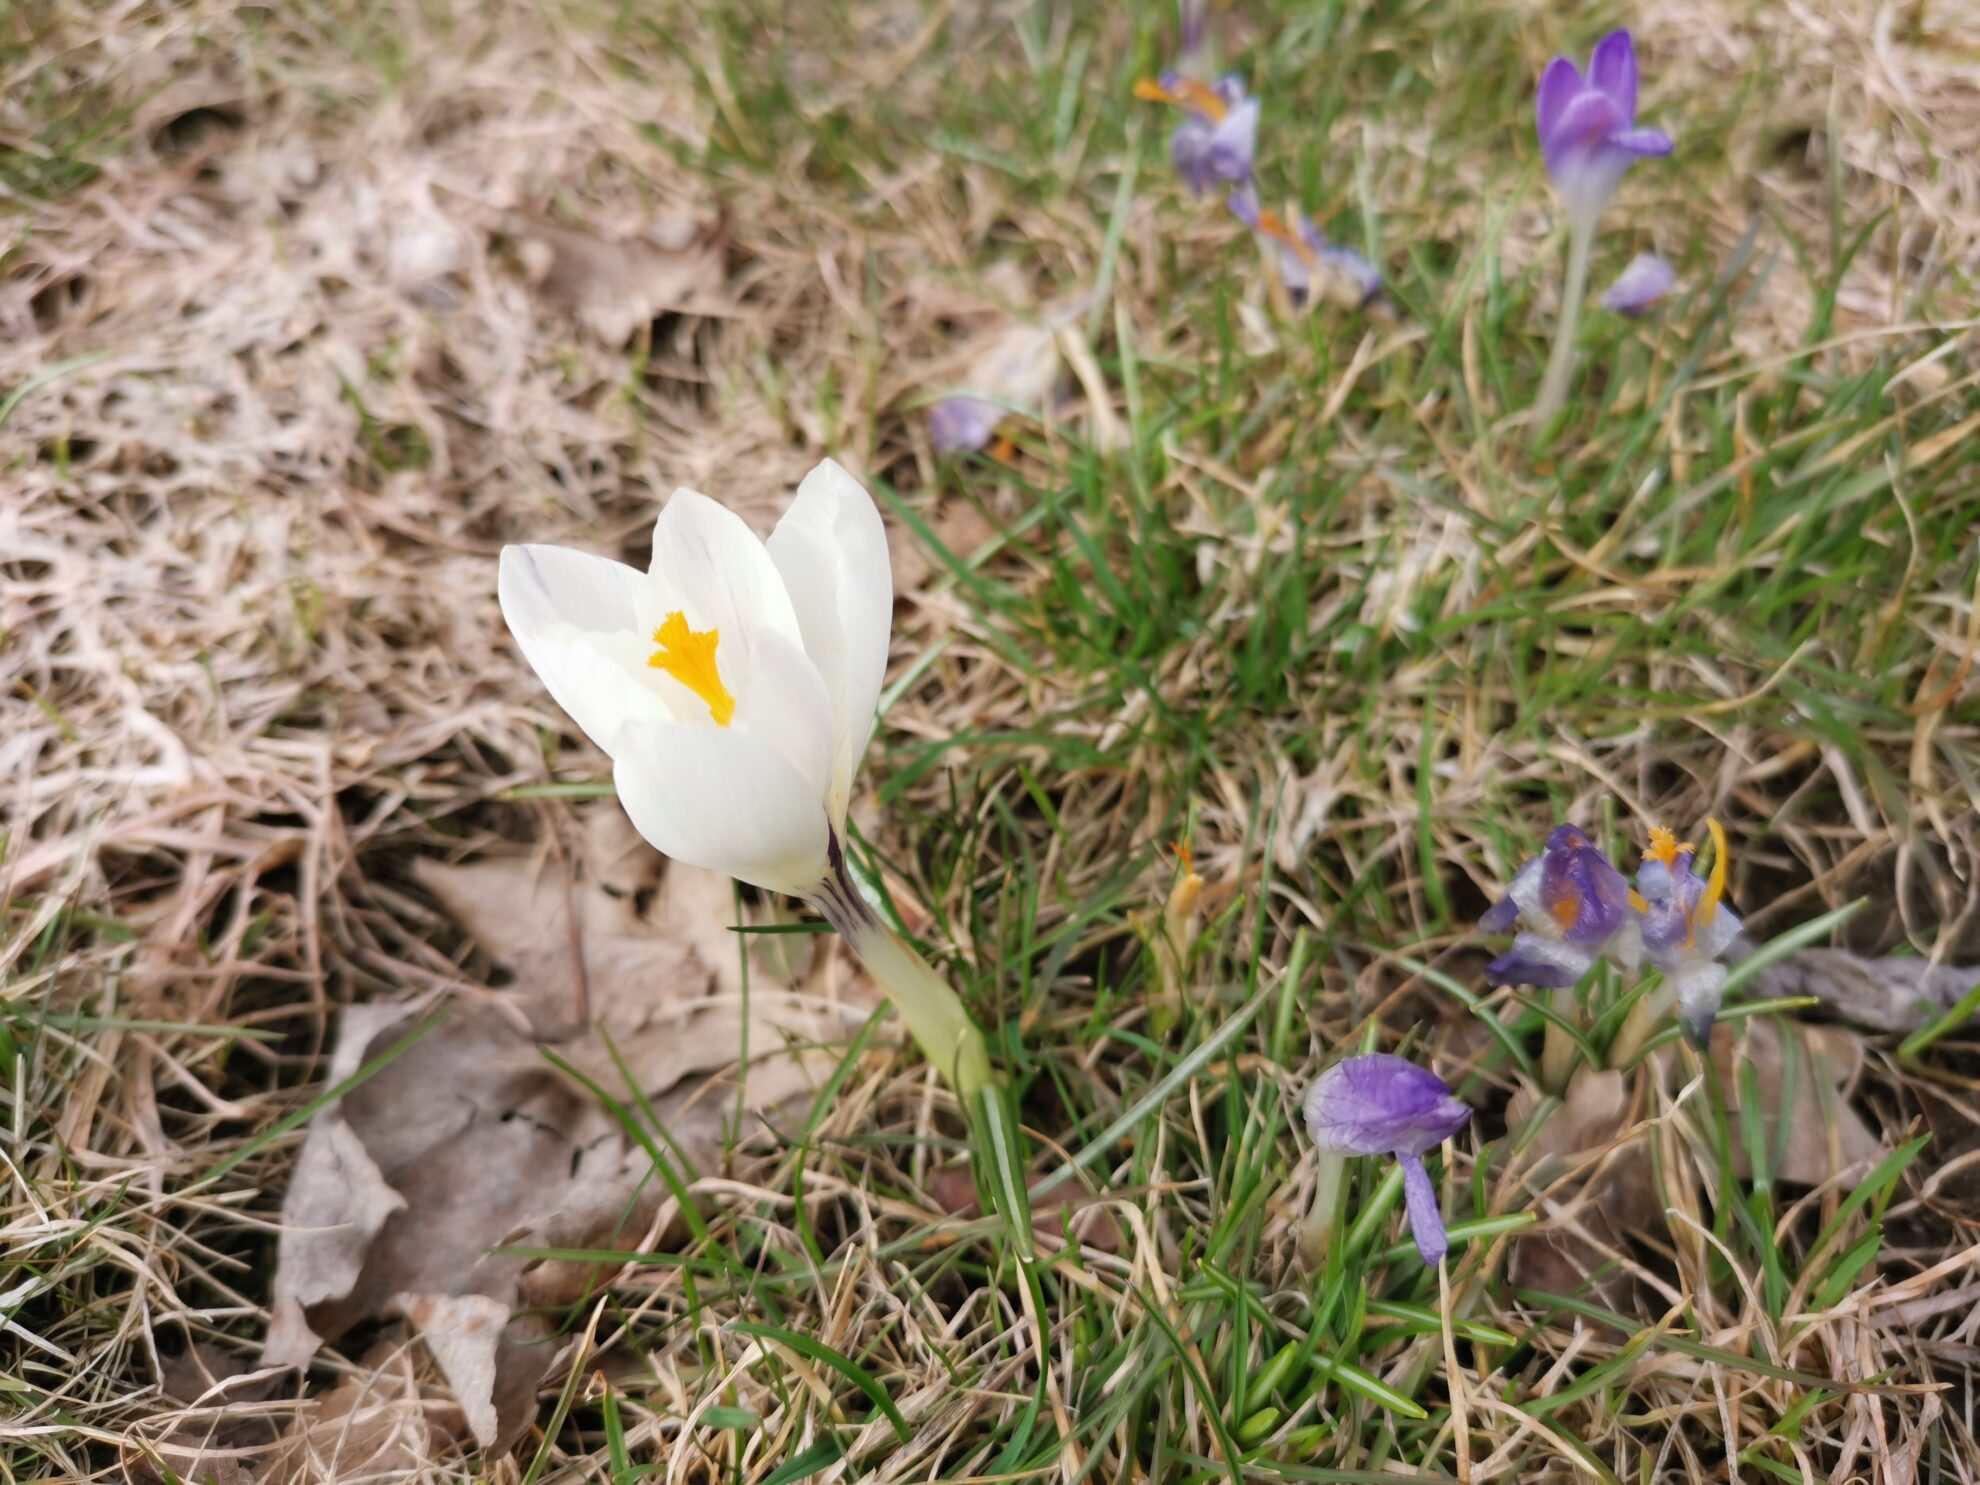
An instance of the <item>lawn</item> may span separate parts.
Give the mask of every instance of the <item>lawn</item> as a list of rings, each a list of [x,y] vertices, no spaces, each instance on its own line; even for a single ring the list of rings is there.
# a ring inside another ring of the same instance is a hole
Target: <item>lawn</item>
[[[1176,112],[1134,90],[1176,60],[1173,7],[865,0],[813,5],[24,2],[0,17],[0,1122],[0,1479],[38,1481],[1042,1479],[1120,1481],[1972,1479],[1980,1101],[1963,966],[1980,958],[1980,396],[1980,28],[1954,6],[1232,1],[1211,6],[1213,46],[1261,101],[1257,187],[1380,267],[1381,294],[1293,296],[1217,191],[1193,197],[1169,162]],[[1000,1211],[964,1110],[835,940],[787,900],[665,863],[623,824],[610,769],[522,661],[495,600],[503,544],[553,541],[645,565],[660,504],[685,485],[770,530],[805,472],[829,454],[866,482],[888,523],[896,600],[891,662],[850,818],[862,887],[961,991],[1012,1094],[1034,1222]],[[1628,870],[1659,824],[1702,844],[1724,826],[1728,892],[1754,943],[1703,1056],[1663,1017],[1639,1057],[1617,1040],[1646,985],[1607,966],[1567,997],[1489,986],[1482,916],[1558,821],[1575,821]],[[1535,424],[1569,245],[1533,128],[1541,70],[1629,25],[1643,66],[1640,118],[1677,142],[1626,175],[1593,251],[1597,292],[1641,251],[1671,263],[1675,290],[1637,320],[1588,305],[1566,411]],[[1440,1269],[1417,1256],[1392,1161],[1354,1160],[1325,1255],[1300,1242],[1318,1171],[1301,1104],[1340,1056],[1379,1049],[1435,1069],[1477,1112],[1429,1161],[1453,1246]],[[1014,359],[1042,373],[981,451],[937,452],[928,410]],[[354,1130],[389,1178],[386,1192],[324,1154]]]

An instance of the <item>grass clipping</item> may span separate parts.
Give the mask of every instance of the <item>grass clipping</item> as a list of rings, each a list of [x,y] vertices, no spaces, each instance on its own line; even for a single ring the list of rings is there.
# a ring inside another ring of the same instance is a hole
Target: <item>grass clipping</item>
[[[505,857],[457,867],[421,862],[419,878],[517,981],[512,989],[447,1002],[430,1029],[406,1046],[432,1002],[349,1007],[329,1075],[334,1088],[402,1046],[388,1063],[315,1114],[284,1203],[267,1366],[306,1367],[321,1345],[374,1318],[403,1318],[417,1331],[445,1376],[477,1444],[507,1449],[534,1420],[538,1386],[565,1356],[556,1312],[585,1301],[610,1274],[596,1261],[541,1258],[540,1251],[651,1248],[689,1216],[656,1167],[664,1160],[682,1183],[721,1161],[739,1112],[783,1111],[817,1087],[836,1061],[823,1047],[845,1041],[874,1003],[824,993],[825,964],[796,986],[793,965],[753,954],[746,995],[727,879],[658,862],[609,805],[594,811],[581,858],[568,871]]]

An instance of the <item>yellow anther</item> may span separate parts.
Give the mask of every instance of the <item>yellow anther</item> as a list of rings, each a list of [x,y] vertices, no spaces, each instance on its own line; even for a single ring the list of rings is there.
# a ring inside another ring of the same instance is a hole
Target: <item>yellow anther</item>
[[[1648,913],[1650,904],[1632,887],[1628,894],[1628,901],[1631,908],[1640,913]]]
[[[651,637],[657,647],[647,664],[673,677],[707,705],[713,721],[719,726],[729,726],[736,710],[736,700],[723,682],[716,661],[720,630],[692,631],[683,611],[677,610],[669,614]]]
[[[1187,108],[1202,114],[1214,122],[1221,122],[1228,114],[1228,106],[1214,88],[1193,79],[1178,79],[1173,89],[1154,79],[1141,79],[1134,85],[1134,96],[1145,101],[1154,101]]]

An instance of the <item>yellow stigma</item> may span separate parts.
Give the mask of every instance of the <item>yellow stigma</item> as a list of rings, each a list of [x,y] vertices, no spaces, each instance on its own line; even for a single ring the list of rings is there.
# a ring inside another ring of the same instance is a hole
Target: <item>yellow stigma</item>
[[[669,614],[651,637],[657,647],[647,664],[671,676],[708,705],[713,721],[719,726],[729,726],[736,710],[736,700],[723,682],[715,660],[720,630],[691,631],[683,611],[677,610]]]
[[[1679,843],[1673,831],[1654,825],[1650,831],[1650,844],[1645,853],[1645,859],[1658,861],[1668,867],[1674,867],[1677,855],[1683,852],[1692,852],[1695,856],[1695,847],[1690,843]]]
[[[1699,923],[1710,923],[1723,896],[1726,885],[1729,861],[1729,849],[1726,834],[1716,818],[1708,818],[1706,823],[1715,847],[1715,857],[1705,891],[1699,901],[1694,920]]]
[[[1191,79],[1179,79],[1173,90],[1154,79],[1141,79],[1134,85],[1134,96],[1145,101],[1154,101],[1189,108],[1204,115],[1214,122],[1221,122],[1228,114],[1228,106],[1220,95],[1210,86]]]

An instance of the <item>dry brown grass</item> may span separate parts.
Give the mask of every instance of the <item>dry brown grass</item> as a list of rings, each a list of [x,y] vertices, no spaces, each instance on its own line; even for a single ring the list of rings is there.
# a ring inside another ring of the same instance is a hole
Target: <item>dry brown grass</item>
[[[520,663],[494,605],[495,552],[523,536],[638,554],[658,498],[688,484],[765,523],[824,452],[897,484],[925,518],[963,520],[908,409],[1002,313],[1092,282],[1105,256],[1108,199],[1040,194],[993,168],[922,149],[854,173],[728,93],[722,49],[766,46],[758,21],[669,11],[669,44],[580,8],[496,6],[486,14],[125,2],[0,16],[0,147],[48,155],[45,81],[128,110],[95,178],[0,218],[0,442],[0,769],[7,1023],[26,1051],[7,1076],[3,1374],[33,1396],[0,1426],[11,1479],[145,1478],[175,1437],[223,1480],[467,1478],[477,1470],[424,1353],[388,1328],[322,1364],[309,1388],[228,1376],[265,1331],[273,1221],[296,1141],[273,1141],[216,1185],[196,1178],[313,1095],[339,1005],[461,985],[487,968],[414,883],[411,863],[571,840],[570,805],[504,801],[514,787],[602,774]],[[1095,714],[1093,676],[981,604],[936,569],[901,606],[901,667],[929,662],[891,710],[876,785],[941,739],[1054,730],[1112,756],[1049,782],[1051,823],[1026,792],[1057,755],[1022,744],[943,759],[862,820],[908,885],[959,835],[976,854],[930,894],[963,957],[997,956],[998,890],[1018,870],[1050,884],[1036,938],[1064,996],[1021,1022],[1056,1068],[1128,1100],[1121,1041],[1080,1042],[1096,966],[1161,899],[1165,868],[1117,879],[1187,807],[1216,914],[1279,868],[1256,938],[1240,911],[1229,942],[1276,980],[1299,927],[1325,932],[1364,875],[1391,880],[1390,939],[1332,942],[1307,1013],[1317,1050],[1424,990],[1397,956],[1466,965],[1420,873],[1416,767],[1430,697],[1451,696],[1455,746],[1427,849],[1457,890],[1504,880],[1515,844],[1493,812],[1616,796],[1634,814],[1726,808],[1782,827],[1745,879],[1765,932],[1870,890],[1864,939],[1957,954],[1975,943],[1973,591],[1959,572],[1907,574],[1913,689],[1944,698],[1909,731],[1866,730],[1880,774],[1736,706],[1773,679],[1736,661],[1653,664],[1645,686],[1724,700],[1683,740],[1641,731],[1500,747],[1487,721],[1509,698],[1449,683],[1446,655],[1398,671],[1372,739],[1319,676],[1283,714],[1239,719],[1185,801],[1160,747],[1116,742],[1153,704]],[[1697,204],[1723,253],[1761,216],[1823,240],[1834,140],[1850,230],[1894,212],[1846,277],[1832,327],[1846,368],[1980,272],[1980,41],[1955,10],[1868,3],[1755,10],[1671,0],[1641,22],[1697,118],[1720,112],[1751,167],[1737,190],[1633,181],[1633,200]],[[1708,1240],[1618,1260],[1701,1341],[1829,1376],[1889,1381],[1813,1408],[1793,1454],[1833,1478],[1973,1478],[1973,1092],[1964,1048],[1923,1074],[1877,1047],[1859,1097],[1890,1138],[1928,1127],[1940,1143],[1889,1215],[1885,1274],[1781,1337],[1741,1282],[1713,1282]],[[1017,1287],[922,1288],[888,1244],[970,1239],[927,1195],[947,1111],[923,1070],[881,1062],[817,1132],[840,1267],[785,1296],[790,1323],[884,1372],[917,1440],[890,1454],[884,1423],[848,1434],[847,1455],[887,1479],[968,1461],[986,1415],[1006,1427],[1042,1383],[1047,1417],[1068,1418],[1089,1316],[1029,1316]],[[762,1473],[810,1442],[808,1413],[738,1345],[712,1354],[685,1298],[679,1269],[632,1269],[569,1332],[589,1334],[577,1390],[625,1380],[628,1437],[673,1480]],[[1475,514],[1548,483],[1426,419],[1423,445],[1366,444],[1350,425],[1329,460],[1354,479],[1315,609],[1349,609],[1383,638],[1421,623],[1419,593],[1459,613],[1491,597]],[[1624,1369],[1628,1386],[1532,1420],[1483,1389],[1466,1396],[1474,1457],[1529,1479],[1570,1477],[1568,1436],[1603,1441],[1619,1474],[1706,1479],[1792,1409],[1798,1387],[1651,1350]],[[867,6],[792,22],[788,80],[819,139],[849,117],[939,120],[961,34],[1006,47],[999,8]],[[1248,578],[1290,539],[1265,498],[1286,431],[1270,419],[1237,465],[1176,438],[1177,527],[1203,536],[1209,621],[1152,667],[1153,691],[1180,710],[1227,681]],[[1178,1155],[1171,1186],[1118,1201],[1119,1253],[1092,1244],[1062,1281],[1127,1333],[1151,1307],[1180,1319],[1178,1251],[1217,1222],[1209,1167]],[[1151,191],[1126,212],[1114,295],[1166,361],[1209,356],[1170,300],[1225,259],[1233,232]],[[1337,131],[1387,150],[1391,228],[1415,241],[1468,244],[1495,208],[1489,143],[1442,169],[1437,137],[1381,119]],[[1812,313],[1810,271],[1784,252],[1712,373],[1731,381],[1783,361]],[[787,1153],[754,1146],[709,1188],[795,1254]],[[1623,1346],[1611,1330],[1564,1321],[1537,1330],[1517,1401],[1548,1396]],[[1614,575],[1630,551],[1586,552],[1590,612],[1670,598],[1692,574]],[[1971,405],[1967,342],[1909,365],[1914,414]],[[1060,1461],[1125,1481],[1152,1468],[1125,1424]],[[545,1480],[605,1479],[595,1428],[544,1442]],[[1017,540],[995,558],[1011,590],[1051,603],[1053,559]],[[1666,1181],[1704,1208],[1712,1171],[1664,1119]],[[1420,325],[1370,326],[1354,384],[1423,342]],[[1509,276],[1548,251],[1536,195],[1502,239]],[[770,1418],[775,1449],[692,1420],[717,1400]],[[1022,482],[985,480],[977,498],[1003,524],[1030,510]],[[1284,1273],[1290,1203],[1274,1202],[1256,1271]],[[1177,1096],[1171,1137],[1204,1132],[1210,1079]],[[1394,1353],[1391,1382],[1443,1368],[1435,1335]],[[1073,178],[1099,144],[1083,121],[1048,168]],[[1491,1246],[1456,1282],[1478,1304],[1504,1250]],[[1175,1434],[1220,1459],[1202,1399]],[[1673,464],[1709,454],[1673,414]],[[1535,63],[1561,39],[1525,4]],[[1083,905],[1112,893],[1121,920],[1088,925]],[[1416,474],[1449,487],[1448,504],[1412,499]],[[1146,1032],[1139,1005],[1113,1009],[1117,1031]]]

